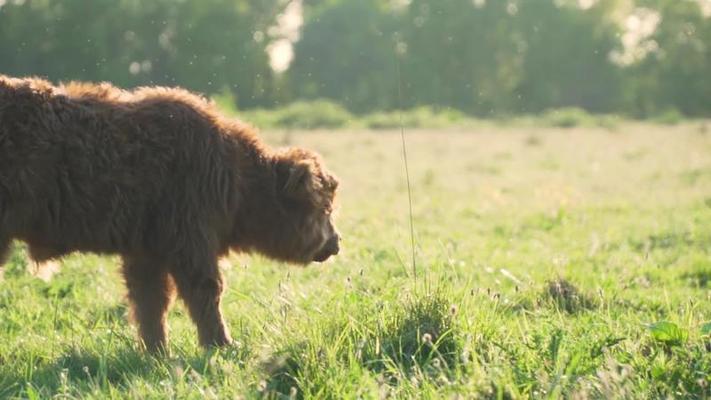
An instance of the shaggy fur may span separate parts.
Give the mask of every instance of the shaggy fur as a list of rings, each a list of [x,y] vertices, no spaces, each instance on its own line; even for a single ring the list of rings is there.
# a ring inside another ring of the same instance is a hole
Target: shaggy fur
[[[258,252],[275,259],[304,264],[324,260],[338,252],[339,237],[331,221],[331,208],[338,180],[324,169],[318,155],[300,148],[278,152],[268,149],[245,124],[221,117],[210,103],[184,90],[167,88],[141,88],[134,91],[123,91],[108,84],[72,83],[56,86],[37,78],[15,79],[0,75],[0,265],[13,238],[27,242],[31,257],[40,262],[75,251],[121,255],[129,297],[142,340],[150,350],[166,346],[166,315],[176,288],[198,328],[201,345],[225,345],[231,341],[220,312],[220,298],[224,285],[216,260],[229,251]]]

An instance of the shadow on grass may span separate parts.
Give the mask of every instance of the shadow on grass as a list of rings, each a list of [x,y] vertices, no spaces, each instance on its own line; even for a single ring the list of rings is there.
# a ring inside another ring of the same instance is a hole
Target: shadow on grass
[[[641,253],[648,253],[657,250],[684,249],[691,248],[705,250],[711,245],[711,234],[708,232],[700,232],[692,234],[691,232],[685,231],[680,232],[676,231],[670,231],[657,234],[653,234],[641,239],[628,239],[629,243],[634,250]]]
[[[26,370],[7,375],[0,379],[0,398],[19,398],[32,397],[29,392],[34,392],[42,399],[73,388],[104,387],[111,385],[120,385],[129,382],[132,378],[149,376],[160,362],[158,359],[127,346],[112,350],[110,354],[102,354],[92,351],[84,351],[73,349],[51,361],[45,363],[41,360],[30,360],[28,368],[32,371]]]
[[[581,291],[572,283],[565,279],[560,278],[553,280],[546,281],[544,288],[539,292],[518,293],[512,297],[512,301],[501,310],[508,311],[515,313],[528,312],[533,312],[539,309],[551,307],[572,315],[588,310],[594,310],[599,306],[599,302],[594,298],[588,294]]]
[[[263,387],[256,388],[267,398],[277,398],[285,396],[293,398],[303,398],[303,392],[299,388],[299,377],[302,373],[300,356],[299,352],[307,347],[309,343],[299,343],[289,348],[285,349],[277,355],[265,361],[261,366],[268,378],[263,384]]]
[[[86,349],[72,348],[52,360],[32,359],[28,360],[27,367],[0,377],[0,399],[9,398],[25,398],[32,397],[47,398],[63,393],[72,393],[98,390],[102,391],[112,387],[129,387],[133,381],[140,379],[153,382],[157,385],[167,379],[171,380],[182,379],[185,372],[191,370],[201,375],[221,372],[216,370],[223,362],[243,364],[250,354],[246,348],[236,347],[193,352],[189,351],[171,355],[158,354],[153,355],[132,345],[129,339],[105,352],[95,348]]]
[[[685,281],[689,283],[690,286],[695,288],[704,289],[710,286],[711,282],[711,268],[707,268],[709,269],[698,270],[682,274],[680,278]]]

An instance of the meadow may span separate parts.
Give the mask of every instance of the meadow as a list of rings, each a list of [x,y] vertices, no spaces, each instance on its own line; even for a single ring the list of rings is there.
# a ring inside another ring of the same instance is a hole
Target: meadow
[[[189,398],[659,398],[708,398],[711,394],[711,135],[708,122],[687,122],[672,126],[627,121],[614,127],[586,126],[567,128],[484,124],[456,129],[423,129],[406,131],[411,182],[416,263],[413,269],[407,186],[398,130],[266,131],[261,135],[274,146],[299,145],[318,150],[342,181],[337,222],[344,239],[342,253],[330,262],[303,268],[280,264],[260,257],[233,255],[222,261],[228,284],[222,307],[236,344],[228,349],[202,351],[182,304],[172,310],[170,356],[156,357],[145,354],[137,345],[135,328],[129,323],[117,258],[75,254],[59,261],[60,271],[36,271],[19,243],[0,277],[0,398]]]

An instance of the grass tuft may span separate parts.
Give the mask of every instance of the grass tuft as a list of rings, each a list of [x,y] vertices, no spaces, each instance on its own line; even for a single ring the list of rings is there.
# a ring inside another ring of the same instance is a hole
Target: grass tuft
[[[568,128],[576,127],[586,125],[591,125],[592,117],[588,112],[582,109],[573,107],[568,107],[566,108],[553,109],[546,112],[543,117],[544,120],[548,125],[553,127]]]
[[[456,309],[446,297],[440,293],[434,293],[411,299],[400,307],[395,308],[391,315],[379,329],[377,335],[370,339],[370,343],[380,343],[380,348],[375,347],[364,353],[362,360],[364,364],[376,371],[384,370],[390,365],[397,365],[402,372],[410,373],[415,369],[423,369],[433,362],[445,366],[451,366],[457,362],[457,357],[461,350],[461,346],[457,341],[453,317]]]
[[[12,246],[9,259],[5,265],[0,267],[4,269],[4,275],[9,278],[12,277],[16,278],[28,273],[28,259],[27,246],[24,244],[16,241]]]
[[[657,123],[667,125],[676,125],[680,123],[684,120],[684,116],[677,110],[673,108],[670,108],[666,110],[655,116],[652,120]]]
[[[552,280],[547,283],[545,294],[563,311],[573,314],[583,310],[591,309],[595,307],[595,303],[592,298],[580,292],[578,288],[570,282],[564,279],[559,279],[555,280]]]

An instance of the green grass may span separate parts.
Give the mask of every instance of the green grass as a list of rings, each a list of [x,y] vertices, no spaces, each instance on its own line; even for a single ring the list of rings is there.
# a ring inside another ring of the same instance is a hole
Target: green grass
[[[335,398],[454,398],[709,398],[711,392],[711,173],[711,138],[690,124],[658,126],[625,123],[612,132],[604,128],[481,127],[474,130],[409,131],[408,138],[417,247],[417,276],[413,276],[410,260],[407,196],[398,132],[265,132],[270,143],[300,145],[318,150],[342,180],[338,223],[344,238],[343,253],[330,263],[302,268],[282,265],[257,257],[233,255],[225,267],[228,284],[223,309],[237,345],[208,353],[197,347],[196,333],[181,305],[171,311],[171,357],[153,358],[137,349],[134,328],[129,324],[116,259],[77,254],[61,260],[62,270],[47,281],[36,278],[19,245],[0,281],[0,398]]]

